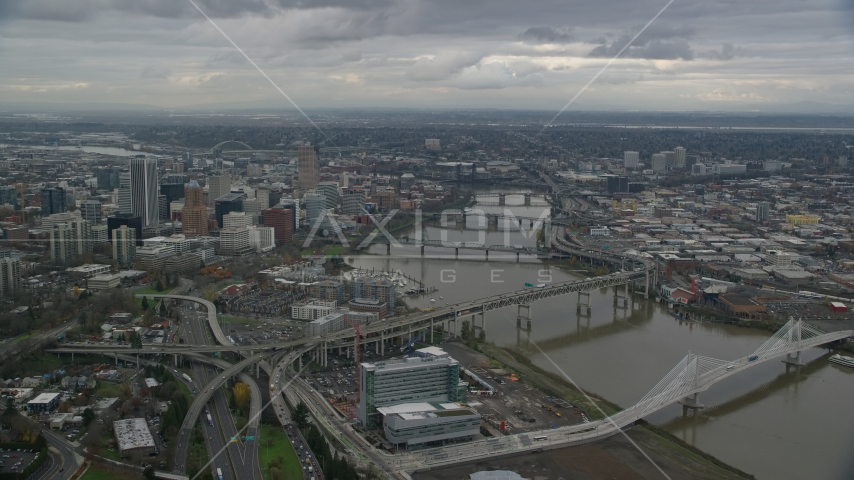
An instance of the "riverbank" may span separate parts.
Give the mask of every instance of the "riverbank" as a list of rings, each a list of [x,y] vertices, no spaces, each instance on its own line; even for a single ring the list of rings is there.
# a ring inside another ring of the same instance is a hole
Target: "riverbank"
[[[742,479],[754,477],[688,444],[660,428],[640,421],[640,426],[633,428],[629,435],[658,464],[673,478],[716,479],[721,478]],[[608,439],[588,445],[557,450],[552,461],[562,476],[566,477],[564,472],[576,470],[579,475],[586,471],[586,478],[660,478],[661,474],[656,469],[648,470],[652,465],[621,434]],[[593,393],[581,391],[561,376],[534,365],[523,353],[507,348],[500,348],[490,344],[478,343],[476,351],[461,343],[453,342],[455,347],[467,349],[471,355],[483,355],[490,364],[516,374],[523,382],[545,394],[565,399],[585,412],[591,420],[615,413],[622,408]],[[479,466],[472,464],[437,471],[435,475],[416,475],[415,480],[441,480],[453,478],[462,478],[463,470]],[[534,475],[524,475],[525,461],[507,460],[524,471],[517,470],[523,477],[534,478]],[[537,457],[536,463],[550,456],[550,451]],[[495,469],[494,462],[489,462],[489,469]],[[573,462],[564,462],[568,458],[578,458]]]

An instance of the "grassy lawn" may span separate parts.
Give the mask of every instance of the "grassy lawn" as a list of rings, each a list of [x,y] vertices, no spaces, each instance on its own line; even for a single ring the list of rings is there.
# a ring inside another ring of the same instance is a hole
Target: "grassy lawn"
[[[121,393],[120,384],[109,383],[101,381],[97,385],[94,391],[93,390],[93,395],[100,397],[121,397]]]
[[[10,342],[11,343],[13,343],[21,341],[30,337],[37,334],[37,332],[28,332],[30,333],[23,334]]]
[[[119,469],[114,469],[94,463],[92,463],[80,479],[81,480],[135,480],[141,477],[139,474],[135,474]]]
[[[278,425],[274,426],[262,424],[260,440],[258,447],[259,462],[263,479],[267,480],[271,479],[269,468],[270,461],[274,459],[279,463],[281,472],[280,478],[293,479],[304,478],[299,460],[290,443],[287,436],[282,427]]]
[[[196,435],[194,434],[188,448],[187,465],[186,463],[187,471],[198,470],[208,463],[209,458],[204,441],[198,442],[196,440]],[[197,430],[200,424],[197,423]]]

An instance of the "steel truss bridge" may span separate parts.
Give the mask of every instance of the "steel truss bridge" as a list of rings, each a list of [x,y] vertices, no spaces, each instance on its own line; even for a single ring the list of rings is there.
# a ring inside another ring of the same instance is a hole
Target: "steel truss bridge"
[[[643,280],[649,281],[654,274],[655,266],[650,264],[632,271],[614,273],[607,275],[558,283],[536,288],[529,288],[466,302],[439,307],[435,311],[421,312],[390,319],[382,322],[374,322],[363,330],[363,336],[377,335],[377,338],[366,338],[365,343],[370,343],[386,332],[404,335],[408,332],[404,327],[420,328],[433,322],[455,321],[459,317],[467,316],[516,305],[529,305],[536,301],[556,296],[627,284]],[[233,345],[222,331],[217,321],[215,308],[211,302],[197,297],[163,294],[147,295],[151,298],[165,298],[195,302],[206,306],[209,324],[218,345],[197,346],[189,345],[145,345],[140,349],[132,349],[128,346],[70,345],[47,350],[54,353],[67,353],[178,354],[200,352],[234,351],[255,352],[266,350],[296,347],[313,342],[316,348],[318,343],[352,341],[354,336],[353,332],[347,329],[320,337],[311,337],[283,342],[277,342],[261,345]]]
[[[590,442],[613,435],[646,416],[676,402],[680,403],[686,408],[702,408],[697,395],[716,383],[755,365],[785,355],[784,362],[798,365],[801,351],[854,336],[854,329],[827,333],[802,321],[792,319],[752,353],[743,357],[730,361],[701,356],[689,352],[655,387],[633,406],[604,419],[568,427],[509,435],[503,438],[482,440],[451,446],[433,448],[397,456],[399,471],[413,472],[454,464],[476,461],[491,457],[565,447]]]

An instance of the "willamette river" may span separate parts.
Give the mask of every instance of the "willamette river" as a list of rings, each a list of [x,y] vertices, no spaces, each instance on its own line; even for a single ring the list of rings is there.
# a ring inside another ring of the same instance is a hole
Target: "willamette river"
[[[762,363],[712,386],[700,398],[707,408],[686,417],[677,403],[646,418],[689,443],[761,479],[854,479],[854,458],[850,451],[854,438],[854,372],[828,363],[828,350],[812,349],[801,354],[807,365],[798,369],[776,361]],[[534,303],[531,339],[580,386],[626,408],[639,400],[689,352],[721,359],[734,359],[752,352],[770,336],[770,332],[714,323],[692,324],[680,323],[660,304],[636,296],[634,309],[614,309],[613,289],[591,292],[592,314],[589,318],[576,316],[576,295],[566,295]],[[421,306],[449,304],[523,288],[525,283],[553,283],[578,278],[578,273],[552,268],[533,258],[517,259],[491,252],[488,263],[480,251],[460,251],[460,259],[453,259],[453,251],[427,247],[427,258],[421,258],[416,247],[393,248],[390,257],[385,255],[385,246],[371,246],[372,255],[358,256],[351,263],[356,267],[398,271],[439,289],[433,295],[407,298],[409,306]],[[527,336],[516,329],[516,307],[487,313],[487,341],[528,351],[534,363],[549,371],[555,368],[526,341]],[[522,197],[507,197],[508,207],[480,206],[486,212],[500,212],[509,207],[516,216],[538,217],[544,206],[521,207]],[[444,230],[448,241],[478,241],[478,230],[449,228]],[[519,232],[509,232],[506,240],[511,245],[533,245],[535,240]],[[505,244],[505,232],[485,232],[486,244]],[[443,229],[427,227],[429,239],[439,240]],[[477,219],[469,218],[469,226],[477,226]]]

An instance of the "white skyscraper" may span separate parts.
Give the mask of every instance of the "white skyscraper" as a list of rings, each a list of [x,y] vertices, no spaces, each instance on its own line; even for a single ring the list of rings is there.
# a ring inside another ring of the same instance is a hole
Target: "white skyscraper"
[[[126,214],[132,214],[132,205],[130,183],[130,173],[124,172],[119,174],[118,198],[119,212]]]
[[[675,148],[676,160],[676,168],[681,169],[685,168],[686,156],[686,149],[680,146]]]
[[[639,162],[639,153],[635,151],[624,151],[624,168],[629,169],[637,169]]]
[[[133,158],[129,159],[130,167],[130,181],[132,213],[142,219],[143,227],[155,225],[159,222],[158,188],[157,173],[157,159],[145,157],[143,158]]]
[[[216,200],[223,195],[230,193],[231,189],[231,176],[223,175],[221,176],[213,176],[208,179],[209,199],[209,205],[214,205]]]
[[[651,166],[654,171],[662,171],[666,170],[666,157],[664,153],[659,153],[657,154],[653,154],[651,160]]]

